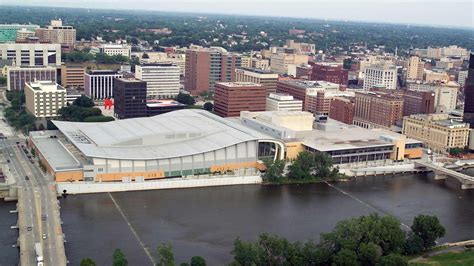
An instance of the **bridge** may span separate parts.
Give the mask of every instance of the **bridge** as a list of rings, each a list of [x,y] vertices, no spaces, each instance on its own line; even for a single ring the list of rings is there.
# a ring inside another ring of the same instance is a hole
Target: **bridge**
[[[458,180],[461,184],[461,188],[464,189],[474,189],[474,177],[446,168],[445,167],[436,165],[430,162],[421,161],[417,161],[414,163],[416,169],[426,169],[434,172],[435,176],[435,180],[441,180],[445,179],[449,176],[454,178]]]

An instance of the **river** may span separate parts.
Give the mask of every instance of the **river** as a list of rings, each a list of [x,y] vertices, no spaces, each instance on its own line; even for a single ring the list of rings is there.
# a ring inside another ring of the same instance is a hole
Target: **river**
[[[232,258],[230,253],[234,239],[238,236],[245,240],[254,240],[262,232],[276,233],[293,240],[318,239],[321,233],[330,231],[339,220],[375,212],[394,215],[404,224],[411,225],[413,217],[419,214],[437,215],[447,230],[447,234],[440,242],[474,239],[474,191],[462,190],[456,180],[434,181],[430,175],[385,176],[370,177],[329,185],[324,183],[309,185],[264,186],[252,185],[187,189],[95,194],[71,196],[61,199],[61,215],[64,222],[63,229],[66,235],[66,253],[72,265],[78,265],[82,258],[91,257],[100,265],[111,265],[113,250],[120,247],[127,256],[130,265],[150,265],[157,260],[156,246],[160,243],[169,243],[173,245],[177,262],[188,262],[192,256],[199,255],[205,258],[209,265],[222,265],[228,263]]]

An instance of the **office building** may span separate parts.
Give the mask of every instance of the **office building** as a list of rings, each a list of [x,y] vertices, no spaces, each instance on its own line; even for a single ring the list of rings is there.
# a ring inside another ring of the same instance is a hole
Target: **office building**
[[[457,103],[457,98],[460,87],[459,84],[453,81],[443,82],[419,83],[407,83],[407,90],[422,91],[427,91],[435,93],[434,106],[436,113],[445,112],[449,112],[456,109]]]
[[[114,116],[120,119],[124,119],[140,117],[147,117],[146,95],[147,95],[146,91],[147,89],[146,82],[136,79],[116,78],[113,85],[114,103]]]
[[[26,83],[25,90],[25,102],[27,112],[38,118],[45,118],[54,117],[58,116],[58,110],[66,106],[66,89],[59,85],[55,82],[49,81],[38,81],[34,82]]]
[[[221,82],[215,84],[214,103],[214,112],[220,116],[225,117],[232,117],[239,116],[241,111],[265,111],[266,99],[267,94],[266,87],[258,84],[247,82]]]
[[[23,29],[34,32],[38,27],[39,29],[39,25],[27,24],[21,25],[23,24],[0,24],[0,43],[13,42],[15,42],[17,37],[17,32]]]
[[[423,80],[424,68],[424,62],[417,56],[411,56],[405,62],[407,70],[406,73],[406,79],[409,80]]]
[[[348,86],[348,70],[343,68],[342,64],[328,63],[319,63],[309,62],[312,67],[311,76],[310,80],[321,81],[325,81],[341,85]]]
[[[403,100],[401,97],[387,93],[377,92],[355,92],[355,103],[354,124],[366,128],[385,128],[390,129],[398,123],[401,123],[403,115]]]
[[[80,96],[84,95],[83,91],[78,90],[74,89],[66,89],[66,101],[68,105],[72,105],[76,99],[82,97]]]
[[[184,89],[190,92],[194,95],[198,95],[204,92],[214,93],[214,84],[217,82],[229,82],[235,80],[235,69],[241,67],[241,55],[227,52],[224,48],[218,47],[202,48],[204,47],[197,47],[186,50],[186,65]]]
[[[62,20],[51,20],[51,24],[44,28],[35,29],[36,35],[41,43],[56,43],[60,44],[64,46],[74,47],[76,40],[76,30],[71,26],[67,26],[63,25]]]
[[[29,43],[0,43],[0,59],[7,60],[12,60],[16,66],[51,66],[56,67],[61,65],[61,44],[51,44]]]
[[[296,67],[296,73],[295,78],[298,79],[311,80],[312,72],[312,66],[310,65],[299,65],[297,66]]]
[[[49,81],[56,82],[56,68],[48,66],[7,66],[7,90],[11,91],[20,90],[24,90],[26,83],[37,81]]]
[[[435,93],[431,91],[423,91],[407,90],[403,90],[399,93],[403,98],[404,103],[403,107],[403,115],[408,116],[414,114],[430,114],[435,112],[435,99],[436,101]]]
[[[331,99],[329,116],[330,118],[343,123],[349,124],[353,124],[355,109],[355,101],[354,97],[335,97]]]
[[[156,63],[154,64],[137,65],[135,68],[135,77],[140,80],[145,81],[147,85],[147,99],[164,99],[175,98],[179,94],[180,88],[180,68],[172,63]]]
[[[444,71],[436,70],[437,71],[431,70],[425,70],[424,73],[424,82],[428,83],[439,82],[448,82],[450,79],[448,73]]]
[[[306,43],[302,43],[296,42],[293,40],[287,40],[286,43],[286,47],[289,48],[295,49],[297,54],[313,55],[316,53],[316,49],[315,44]]]
[[[396,67],[391,65],[385,64],[377,64],[375,65],[371,65],[366,68],[363,81],[363,90],[369,90],[375,87],[384,87],[385,89],[394,90],[397,88],[397,71]]]
[[[114,97],[113,93],[113,89],[114,79],[123,77],[122,74],[117,71],[113,70],[92,70],[88,73],[83,74],[85,78],[84,83],[84,90],[85,94],[93,100],[103,100],[107,98],[112,98]]]
[[[66,63],[61,66],[61,83],[63,87],[68,88],[78,88],[83,89],[84,87],[85,73],[85,68],[81,65]]]
[[[23,29],[17,31],[16,34],[16,42],[19,43],[23,43],[28,42],[29,39],[33,37],[35,37],[35,32],[33,31],[28,30],[24,28],[21,28]]]
[[[466,81],[464,87],[465,100],[464,107],[464,112],[463,121],[469,124],[471,128],[474,128],[474,54],[471,54],[470,56],[468,73]]]
[[[269,70],[270,68],[270,63],[268,59],[263,59],[253,58],[251,67],[254,68],[266,70]]]
[[[264,70],[256,68],[239,68],[235,70],[235,82],[250,82],[258,84],[265,86],[267,90],[267,94],[274,93],[276,92],[276,89],[279,75],[276,73],[268,70]]]
[[[308,56],[306,55],[301,54],[279,53],[275,53],[277,54],[272,54],[270,60],[270,64],[271,70],[279,74],[283,75],[288,74],[289,68],[289,66],[293,66],[295,67],[298,65],[307,65],[308,63]]]
[[[104,44],[98,47],[92,47],[91,49],[91,53],[102,53],[111,56],[122,56],[128,58],[132,57],[131,56],[131,46],[124,44]]]
[[[303,109],[306,110],[308,95],[317,95],[317,93],[322,91],[327,92],[334,92],[339,91],[340,88],[339,84],[332,83],[324,81],[317,81],[295,80],[282,80],[277,82],[277,93],[285,93],[293,96],[294,99],[301,100],[303,104]]]
[[[266,101],[266,111],[302,111],[303,106],[302,105],[302,101],[300,100],[295,100],[292,96],[288,94],[276,93],[271,93],[267,96]]]
[[[458,84],[462,87],[464,87],[465,83],[467,79],[468,73],[467,69],[466,71],[459,71],[458,74],[458,78],[457,80]]]
[[[448,114],[432,114],[428,115],[412,115],[403,118],[403,133],[408,137],[422,141],[425,146],[435,152],[442,153],[447,153],[450,148],[463,148],[467,146],[469,134],[469,124],[458,121],[450,118]]]

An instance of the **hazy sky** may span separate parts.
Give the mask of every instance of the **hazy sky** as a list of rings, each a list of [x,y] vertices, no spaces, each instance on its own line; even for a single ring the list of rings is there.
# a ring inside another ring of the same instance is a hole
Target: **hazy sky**
[[[288,0],[243,0],[237,1],[231,0],[103,0],[0,0],[0,4],[17,5],[57,6],[68,7],[119,9],[132,9],[189,12],[235,14],[315,18],[341,20],[368,21],[396,23],[453,26],[474,28],[474,0],[433,0],[429,1],[411,0],[322,0],[298,0],[294,1]]]

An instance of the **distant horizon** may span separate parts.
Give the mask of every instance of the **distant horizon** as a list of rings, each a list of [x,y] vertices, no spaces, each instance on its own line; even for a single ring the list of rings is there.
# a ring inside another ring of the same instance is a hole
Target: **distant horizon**
[[[11,0],[4,0],[0,6],[22,7],[65,8],[73,8],[97,10],[105,10],[121,12],[131,11],[136,12],[149,12],[176,13],[204,15],[221,15],[263,17],[298,19],[309,19],[329,21],[387,24],[410,26],[436,27],[474,30],[474,3],[465,1],[449,2],[450,6],[445,6],[446,2],[440,1],[425,2],[417,1],[409,2],[403,1],[397,2],[389,1],[381,3],[372,1],[355,2],[351,0],[336,0],[330,3],[325,2],[313,9],[325,12],[334,8],[338,11],[323,13],[327,16],[309,15],[303,10],[296,15],[290,8],[279,10],[281,4],[289,4],[285,1],[279,0],[272,2],[267,2],[271,0],[251,2],[244,0],[238,3],[226,1],[219,2],[227,9],[215,7],[219,3],[212,3],[212,0],[188,2],[184,1],[177,1],[173,3],[168,3],[164,6],[155,5],[164,1],[160,0],[137,0],[132,3],[134,7],[129,7],[131,3],[124,0],[101,0],[97,1],[89,0],[74,1],[66,0],[43,0],[40,4],[32,0],[21,1]],[[307,5],[309,10],[317,2],[300,2],[291,2],[294,6],[301,9],[301,4]],[[267,14],[255,13],[259,8],[251,8],[260,5],[271,5],[260,8],[266,8]],[[382,10],[377,10],[376,6],[391,10],[385,15],[379,14]],[[365,12],[370,16],[362,18],[363,14],[357,13],[357,10]],[[337,17],[348,13],[351,17]],[[417,22],[413,20],[413,16],[420,17]],[[245,6],[249,6],[248,10],[241,12]],[[147,9],[146,5],[155,4]],[[424,11],[418,12],[415,7]],[[430,13],[431,19],[425,16]],[[339,11],[345,8],[347,12]],[[455,17],[453,21],[446,21]],[[392,18],[395,12],[396,19]],[[452,17],[448,14],[457,14]],[[463,5],[469,7],[463,9]],[[435,8],[438,5],[440,9]]]

